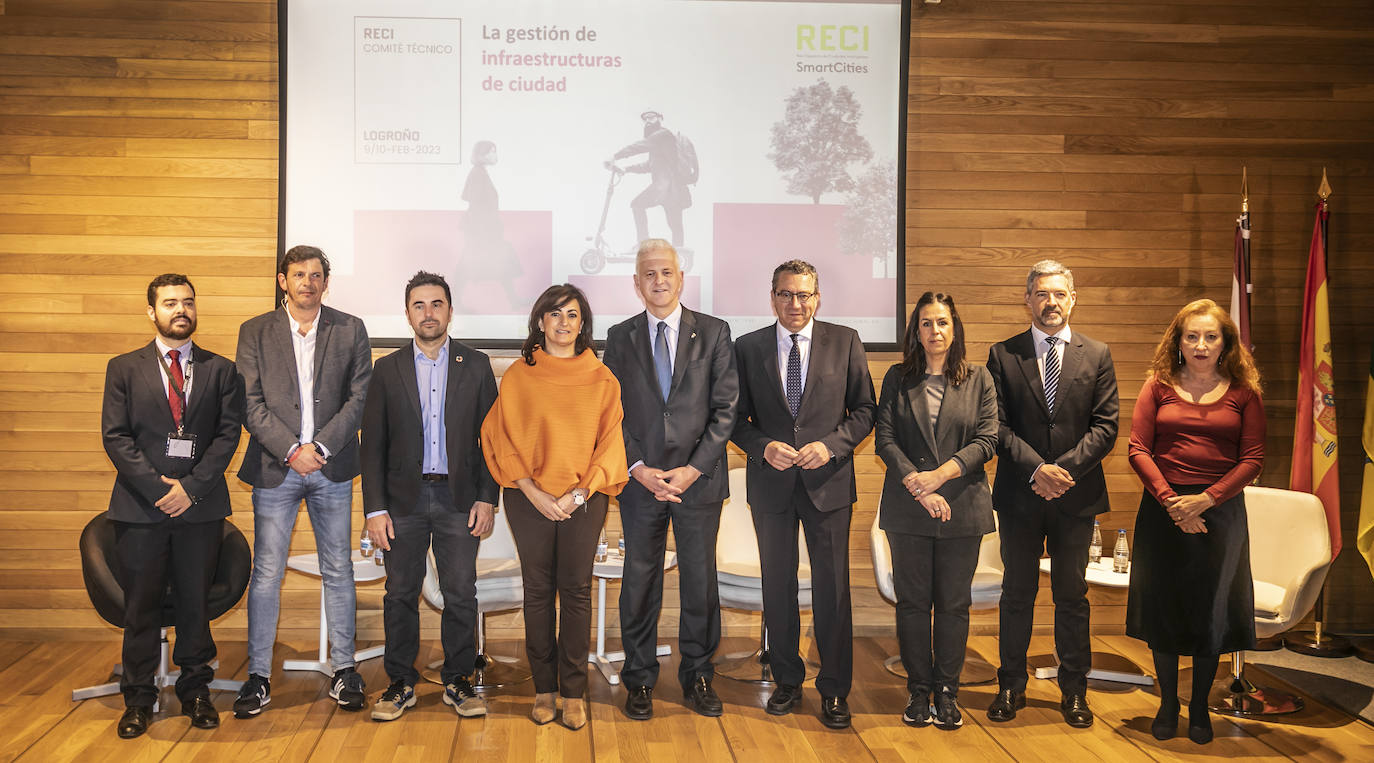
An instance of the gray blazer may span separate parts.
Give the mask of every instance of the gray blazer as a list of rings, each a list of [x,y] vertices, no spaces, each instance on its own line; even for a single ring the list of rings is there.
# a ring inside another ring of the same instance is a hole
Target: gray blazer
[[[289,468],[283,460],[299,439],[301,420],[300,403],[294,351],[285,307],[246,321],[239,331],[236,364],[244,381],[246,401],[245,423],[250,439],[238,478],[255,487],[274,488],[283,482]],[[314,364],[314,440],[325,447],[330,455],[322,471],[325,477],[335,482],[348,481],[360,473],[358,434],[372,370],[369,339],[361,319],[322,305],[317,332]]]
[[[929,408],[919,378],[904,378],[899,365],[892,365],[885,377],[877,410],[875,441],[876,451],[887,467],[880,505],[880,526],[884,531],[935,537],[965,537],[982,535],[995,530],[992,501],[984,466],[993,456],[998,438],[998,410],[994,381],[986,368],[972,365],[963,384],[946,386],[935,427],[932,431]],[[902,484],[902,478],[913,471],[931,471],[951,458],[962,466],[963,475],[949,480],[937,491],[951,505],[950,520],[941,523],[930,515]]]

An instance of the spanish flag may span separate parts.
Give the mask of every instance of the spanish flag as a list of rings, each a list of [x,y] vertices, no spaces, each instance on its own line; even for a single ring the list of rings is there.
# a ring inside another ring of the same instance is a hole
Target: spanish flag
[[[1326,223],[1330,212],[1324,199],[1318,203],[1307,268],[1300,352],[1300,362],[1295,429],[1290,480],[1290,490],[1314,493],[1324,504],[1330,534],[1333,560],[1340,552],[1341,539],[1337,460],[1337,429],[1327,284],[1326,251]]]
[[[1361,505],[1357,534],[1357,548],[1364,557],[1374,573],[1374,350],[1372,348],[1362,436],[1362,442],[1365,458],[1364,463]]]

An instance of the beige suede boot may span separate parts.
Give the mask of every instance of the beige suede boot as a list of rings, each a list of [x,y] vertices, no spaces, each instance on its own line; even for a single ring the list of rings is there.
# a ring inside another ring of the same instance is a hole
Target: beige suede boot
[[[556,716],[556,692],[537,693],[531,714],[531,718],[537,724],[542,725],[553,721]]]

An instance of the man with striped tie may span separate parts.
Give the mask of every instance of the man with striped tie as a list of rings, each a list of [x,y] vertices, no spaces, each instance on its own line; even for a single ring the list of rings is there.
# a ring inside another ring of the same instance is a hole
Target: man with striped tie
[[[1062,713],[1069,726],[1085,729],[1094,721],[1086,697],[1086,676],[1091,666],[1088,601],[1085,571],[1095,515],[1111,510],[1101,462],[1114,445],[1118,429],[1118,389],[1112,358],[1106,345],[1069,329],[1069,320],[1077,299],[1072,272],[1057,261],[1043,260],[1033,265],[1027,279],[1025,300],[1033,324],[1030,329],[991,347],[987,365],[997,388],[999,403],[998,461],[992,499],[998,513],[1002,560],[1005,568],[1000,609],[1000,647],[999,690],[987,712],[990,721],[1010,721],[1025,703],[1028,648],[1039,581],[1038,560],[1047,548],[1052,561],[1051,584],[1055,609],[1055,635]]]

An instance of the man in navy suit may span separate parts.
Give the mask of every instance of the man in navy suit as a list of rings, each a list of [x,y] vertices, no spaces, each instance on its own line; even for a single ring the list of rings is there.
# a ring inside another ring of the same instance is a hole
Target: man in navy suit
[[[729,328],[724,321],[683,307],[680,302],[684,279],[676,249],[663,239],[647,239],[639,246],[633,282],[647,310],[613,327],[608,331],[604,361],[620,382],[627,456],[632,479],[618,498],[627,554],[620,600],[621,628],[626,658],[620,677],[628,690],[625,712],[631,719],[646,720],[652,716],[652,691],[658,676],[657,625],[662,605],[663,561],[670,522],[676,542],[680,580],[679,680],[690,708],[705,716],[719,716],[723,708],[711,685],[714,672],[712,660],[721,636],[715,552],[722,503],[729,493],[726,446],[734,426],[739,386]]]
[[[142,348],[111,359],[107,367],[101,417],[103,445],[117,473],[107,515],[114,521],[119,575],[126,596],[121,687],[127,708],[116,729],[120,738],[134,738],[146,732],[158,694],[153,678],[160,661],[162,615],[169,583],[174,596],[176,640],[172,657],[181,670],[175,688],[183,710],[196,728],[217,728],[218,715],[208,696],[216,650],[209,628],[208,595],[216,568],[225,518],[232,512],[224,474],[240,440],[244,405],[244,392],[233,362],[191,343],[197,319],[194,287],[185,275],[165,273],[147,286],[147,313],[157,332],[154,340]]]
[[[998,515],[1004,573],[1000,610],[1000,647],[999,690],[988,710],[989,720],[1008,722],[1025,703],[1028,648],[1039,581],[1039,559],[1046,548],[1052,561],[1051,586],[1055,608],[1055,635],[1062,714],[1069,726],[1083,729],[1094,722],[1086,697],[1086,676],[1091,667],[1089,612],[1085,571],[1095,515],[1111,510],[1101,461],[1116,443],[1119,404],[1114,366],[1108,346],[1070,329],[1069,320],[1077,299],[1072,272],[1057,261],[1036,262],[1027,277],[1025,298],[1032,322],[1030,329],[991,347],[987,365],[997,389],[999,405],[998,459],[992,500]]]
[[[805,667],[799,653],[800,619],[798,603],[798,523],[805,532],[812,570],[813,623],[822,666],[815,685],[822,698],[821,721],[831,729],[850,726],[847,698],[852,679],[852,618],[849,587],[848,536],[856,490],[852,457],[854,450],[872,429],[877,406],[863,345],[854,329],[813,319],[820,305],[818,274],[811,264],[793,259],[775,268],[769,295],[778,322],[740,337],[735,346],[740,378],[739,408],[732,440],[748,454],[747,491],[759,544],[764,604],[773,673],[779,684],[765,707],[770,714],[788,714],[800,701]]]

